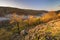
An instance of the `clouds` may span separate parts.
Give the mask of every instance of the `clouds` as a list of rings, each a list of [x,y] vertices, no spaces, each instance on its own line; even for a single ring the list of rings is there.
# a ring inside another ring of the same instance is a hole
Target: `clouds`
[[[0,0],[0,6],[12,6],[14,4],[10,1]]]
[[[22,7],[22,4],[12,0],[13,1],[9,0],[0,0],[0,6],[4,6],[11,7],[19,7],[17,8]]]
[[[0,0],[0,6],[2,6],[13,7],[25,9],[29,9],[40,10],[59,10],[60,8],[59,9],[60,5],[59,7],[60,4],[60,0]]]

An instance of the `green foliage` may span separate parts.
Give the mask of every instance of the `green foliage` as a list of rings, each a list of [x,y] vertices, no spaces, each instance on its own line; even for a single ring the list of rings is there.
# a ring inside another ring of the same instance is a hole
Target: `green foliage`
[[[1,28],[0,31],[0,40],[9,40],[11,35],[12,35],[12,32],[8,32],[4,29]]]

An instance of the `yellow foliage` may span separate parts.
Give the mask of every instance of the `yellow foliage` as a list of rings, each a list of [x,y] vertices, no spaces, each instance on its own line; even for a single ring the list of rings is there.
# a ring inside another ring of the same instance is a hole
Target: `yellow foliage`
[[[60,13],[56,16],[60,17]]]
[[[12,15],[10,22],[11,23],[16,22],[20,22],[22,19],[23,18],[19,16],[15,13],[13,14]]]
[[[48,12],[50,13],[45,13],[41,18],[40,17],[41,21],[46,22],[52,19],[56,18],[56,13],[54,12]]]

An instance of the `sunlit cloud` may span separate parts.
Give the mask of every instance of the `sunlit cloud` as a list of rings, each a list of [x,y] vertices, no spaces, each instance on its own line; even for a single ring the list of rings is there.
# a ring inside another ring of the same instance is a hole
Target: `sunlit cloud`
[[[5,6],[5,7],[15,7],[15,8],[21,8],[21,9],[33,9],[33,10],[59,10],[60,9],[60,5],[59,5],[60,3],[59,2],[56,2],[57,3],[52,5],[52,4],[49,3],[49,4],[45,2],[45,3],[40,4],[40,2],[39,3],[37,2],[36,4],[34,1],[32,3],[29,3],[29,1],[25,1],[25,2],[23,1],[22,2],[20,0],[0,0],[0,6]],[[30,2],[31,2],[32,0]],[[45,1],[43,0],[43,1]],[[52,3],[53,3],[54,1]],[[46,4],[45,4],[46,3]]]
[[[9,7],[11,7],[22,8],[24,9],[25,7],[27,10],[28,7],[24,5],[23,7],[23,4],[14,2],[12,1],[7,0],[9,1],[3,1],[1,0],[0,2],[0,6]]]

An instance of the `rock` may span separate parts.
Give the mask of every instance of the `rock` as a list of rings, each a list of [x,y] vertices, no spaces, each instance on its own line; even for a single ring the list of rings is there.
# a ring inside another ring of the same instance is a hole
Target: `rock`
[[[21,35],[26,36],[28,34],[26,30],[22,30],[20,33]]]

